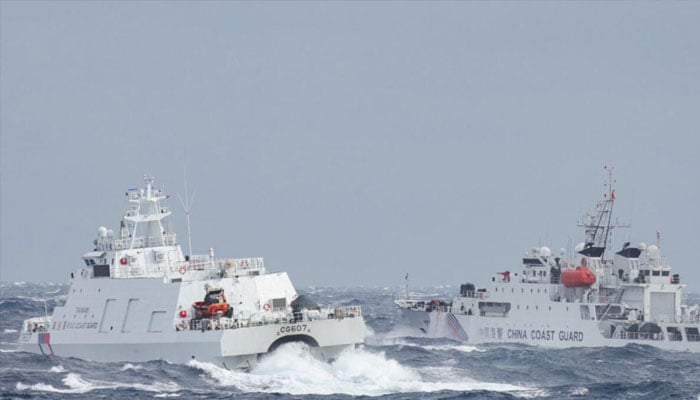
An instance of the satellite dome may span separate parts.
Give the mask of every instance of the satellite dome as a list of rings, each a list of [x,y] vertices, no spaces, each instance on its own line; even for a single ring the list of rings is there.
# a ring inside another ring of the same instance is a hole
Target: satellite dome
[[[649,245],[646,249],[646,253],[648,258],[656,260],[659,256],[659,250],[658,246],[654,245]]]
[[[97,230],[98,237],[105,237],[107,234],[107,228],[103,226],[99,226]]]
[[[547,246],[542,246],[539,250],[539,256],[544,258],[545,257],[549,257],[551,256],[551,252],[550,248],[546,247]]]
[[[639,249],[643,251],[644,251],[648,248],[647,247],[646,243],[642,242],[640,242],[638,246]]]

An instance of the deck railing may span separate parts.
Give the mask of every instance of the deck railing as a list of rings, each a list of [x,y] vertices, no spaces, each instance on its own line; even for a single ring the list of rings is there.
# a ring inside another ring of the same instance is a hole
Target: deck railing
[[[182,319],[175,327],[176,331],[191,330],[199,330],[203,331],[229,329],[240,329],[260,326],[275,325],[285,326],[290,325],[296,326],[303,323],[318,320],[341,320],[345,318],[358,318],[362,316],[362,311],[361,306],[349,306],[345,307],[333,307],[322,310],[317,317],[310,317],[302,313],[297,314],[293,313],[287,313],[283,316],[266,313],[258,313],[252,317],[260,317],[259,320],[251,317],[243,321],[233,318],[222,317]]]
[[[172,246],[176,244],[176,233],[166,233],[162,236],[153,236],[130,238],[123,238],[117,239],[110,237],[98,238],[96,244],[96,249],[99,251],[117,251],[132,248],[132,241],[133,243],[133,248],[139,248],[165,246]]]

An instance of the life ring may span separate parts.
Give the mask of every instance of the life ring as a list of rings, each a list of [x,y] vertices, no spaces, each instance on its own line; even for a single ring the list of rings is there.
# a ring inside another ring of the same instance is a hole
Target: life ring
[[[267,302],[266,304],[264,304],[263,308],[265,311],[269,311],[270,310],[270,306]]]
[[[180,266],[178,270],[181,275],[184,275],[185,274],[187,270],[186,266],[182,265],[184,266]]]

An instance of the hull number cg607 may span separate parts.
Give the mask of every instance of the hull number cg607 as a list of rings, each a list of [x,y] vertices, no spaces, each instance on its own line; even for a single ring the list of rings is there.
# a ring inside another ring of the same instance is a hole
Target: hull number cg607
[[[280,327],[279,332],[280,334],[297,333],[306,332],[307,328],[307,324],[299,324],[297,325],[289,325]]]

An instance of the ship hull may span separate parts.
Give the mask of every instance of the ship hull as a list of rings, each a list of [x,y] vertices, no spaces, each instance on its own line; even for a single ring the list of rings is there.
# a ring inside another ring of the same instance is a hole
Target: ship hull
[[[185,363],[191,360],[210,362],[226,368],[250,368],[256,365],[262,355],[274,350],[278,345],[289,342],[301,342],[309,344],[310,352],[319,359],[330,361],[336,358],[344,350],[354,348],[355,344],[362,341],[363,337],[352,333],[365,330],[361,318],[346,318],[342,320],[311,321],[300,324],[274,324],[256,327],[217,331],[189,331],[152,337],[147,341],[136,335],[118,337],[108,341],[94,334],[85,334],[67,339],[49,332],[41,333],[22,333],[19,344],[19,349],[27,352],[54,356],[71,357],[102,362],[117,362],[121,361],[140,362],[159,359],[174,363]],[[279,333],[292,327],[305,327],[306,333],[302,335]],[[48,333],[50,339],[46,339]]]
[[[503,318],[435,311],[429,313],[404,309],[403,314],[409,316],[409,320],[418,320],[420,314],[427,314],[427,323],[423,324],[423,329],[429,337],[445,337],[473,344],[497,343],[522,344],[552,348],[589,347],[619,347],[631,344],[648,345],[666,350],[700,352],[700,340],[696,337],[688,337],[685,328],[697,329],[698,324],[659,324],[662,334],[627,334],[626,338],[606,337],[603,333],[610,328],[610,321],[581,320],[541,315],[529,318]],[[681,335],[677,340],[670,340],[670,335],[664,334],[670,327],[677,328]]]
[[[269,313],[263,314],[263,318],[224,326],[215,318],[205,321],[189,318],[180,318],[180,313],[193,301],[192,292],[200,293],[203,282],[169,282],[162,279],[75,279],[65,306],[56,307],[46,329],[35,331],[26,328],[29,324],[25,322],[19,341],[19,350],[54,356],[72,357],[103,362],[164,360],[175,363],[183,363],[193,360],[211,362],[226,368],[249,368],[254,366],[261,356],[288,342],[302,342],[308,345],[311,353],[324,360],[333,360],[344,350],[364,341],[365,322],[359,313],[330,314],[323,318],[296,320]],[[223,278],[211,282],[219,286],[230,287],[229,293],[244,290],[243,278],[238,280]],[[252,277],[258,281],[250,284],[262,285],[264,277]]]

